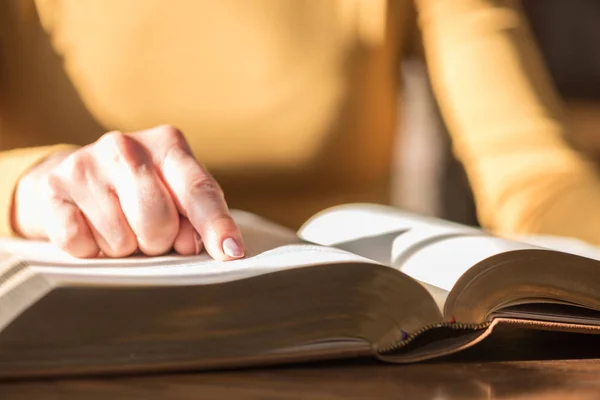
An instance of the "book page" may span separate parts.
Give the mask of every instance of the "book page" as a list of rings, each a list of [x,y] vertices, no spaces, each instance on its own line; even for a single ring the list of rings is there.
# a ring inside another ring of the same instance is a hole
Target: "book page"
[[[600,326],[600,312],[595,310],[590,309],[571,304],[562,303],[558,301],[551,301],[547,299],[540,299],[538,303],[532,304],[521,304],[502,308],[493,312],[493,317],[517,319],[574,324]]]
[[[366,258],[338,249],[319,246],[305,243],[291,230],[250,213],[233,210],[232,214],[242,232],[248,255],[242,259],[225,262],[217,262],[205,253],[195,256],[183,256],[172,254],[156,257],[148,257],[140,255],[116,259],[110,258],[80,259],[70,256],[48,242],[17,239],[0,239],[0,250],[10,253],[27,262],[31,268],[44,273],[83,282],[108,282],[116,284],[199,284],[215,283],[244,278],[283,269],[340,263],[371,262]]]
[[[424,284],[439,304],[443,304],[448,293],[463,273],[479,262],[499,253],[535,247],[529,245],[491,236],[478,229],[434,218],[415,215],[387,206],[363,204],[354,204],[335,207],[318,214],[309,220],[299,231],[299,236],[309,241],[347,250],[396,268]]]
[[[387,265],[391,265],[394,260],[393,244],[396,240],[412,231],[437,229],[440,221],[431,218],[423,217],[401,211],[392,207],[370,204],[350,204],[331,208],[315,215],[300,228],[298,236],[308,241],[328,246],[335,246],[371,258]],[[442,228],[448,231],[467,232],[480,232],[475,229],[448,222],[443,222]]]
[[[574,254],[594,259],[600,260],[600,249],[575,239],[550,236],[539,236],[519,237],[519,241],[493,236],[482,232],[478,235],[452,235],[446,236],[433,233],[433,229],[426,229],[419,232],[413,231],[411,235],[406,235],[394,241],[394,265],[398,266],[401,270],[414,278],[449,291],[453,288],[456,282],[469,268],[482,261],[498,254],[514,251],[540,248]]]
[[[540,235],[536,236],[519,236],[515,238],[518,241],[553,250],[582,256],[593,259],[600,260],[600,248],[580,240],[572,238],[547,235]]]
[[[493,256],[503,253],[534,248],[535,247],[484,234],[462,234],[458,235],[444,234],[428,231],[414,231],[413,235],[404,237],[394,243],[394,266],[416,279],[447,291],[451,291],[458,279],[468,270],[477,264]]]

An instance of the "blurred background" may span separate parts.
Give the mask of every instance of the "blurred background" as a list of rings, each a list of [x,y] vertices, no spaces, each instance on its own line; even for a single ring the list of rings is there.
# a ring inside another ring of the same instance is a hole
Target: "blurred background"
[[[421,213],[440,217],[467,224],[478,225],[473,198],[463,168],[453,155],[448,133],[433,95],[422,54],[417,50],[409,58],[402,62],[403,89],[400,94],[403,98],[400,105],[394,168],[393,203],[398,206]],[[548,0],[542,1],[522,0],[523,7],[552,78],[564,101],[574,143],[578,148],[597,160],[600,153],[600,49],[597,44],[600,34],[600,2],[593,0]]]

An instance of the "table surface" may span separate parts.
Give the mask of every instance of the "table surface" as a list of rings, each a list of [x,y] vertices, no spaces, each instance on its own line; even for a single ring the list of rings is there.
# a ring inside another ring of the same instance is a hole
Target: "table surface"
[[[335,399],[394,398],[447,400],[458,399],[600,399],[600,336],[524,330],[501,326],[492,336],[476,346],[461,353],[430,362],[407,365],[389,365],[370,360],[352,360],[288,366],[214,372],[196,372],[138,376],[40,380],[0,382],[0,400],[17,399],[169,399]]]

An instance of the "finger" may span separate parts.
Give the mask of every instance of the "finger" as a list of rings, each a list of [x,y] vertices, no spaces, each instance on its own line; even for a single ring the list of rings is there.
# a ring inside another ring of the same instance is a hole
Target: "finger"
[[[45,224],[46,234],[50,241],[66,252],[73,256],[81,258],[89,258],[96,257],[100,250],[84,216],[78,208],[73,204],[65,200],[57,199],[52,199],[46,217]]]
[[[179,214],[170,193],[161,179],[149,155],[144,147],[134,139],[120,133],[114,132],[104,136],[99,142],[95,151],[98,159],[106,159],[105,153],[116,155],[106,162],[106,172],[118,198],[123,212],[128,223],[135,235],[140,250],[147,255],[158,255],[170,251],[179,230]]]
[[[163,180],[171,192],[181,214],[186,216],[201,237],[205,248],[212,257],[218,260],[229,260],[244,257],[243,241],[239,230],[231,216],[221,189],[212,176],[194,158],[181,133],[172,127],[163,126],[142,133],[138,133],[136,137],[150,152],[162,175]]]
[[[137,248],[136,238],[123,213],[118,199],[113,190],[103,177],[92,154],[85,150],[80,150],[68,158],[59,166],[57,174],[63,182],[63,186],[67,192],[70,199],[79,209],[88,221],[88,225],[96,242],[103,254],[109,257],[122,257],[132,254]]]
[[[117,196],[108,188],[105,190],[95,190],[95,201],[86,201],[78,204],[83,213],[89,222],[90,228],[95,239],[103,254],[108,257],[112,257],[116,258],[129,256],[137,250],[138,246],[135,235],[129,225],[123,213]]]
[[[241,235],[235,223],[231,217],[222,192],[215,180],[190,156],[179,150],[173,150],[163,164],[163,177],[171,189],[182,209],[182,214],[186,216],[200,235],[205,247],[211,256],[218,260],[228,260],[244,257],[244,250]]]
[[[174,243],[174,250],[181,255],[199,255],[202,249],[202,241],[200,236],[187,218],[180,216],[179,232]]]

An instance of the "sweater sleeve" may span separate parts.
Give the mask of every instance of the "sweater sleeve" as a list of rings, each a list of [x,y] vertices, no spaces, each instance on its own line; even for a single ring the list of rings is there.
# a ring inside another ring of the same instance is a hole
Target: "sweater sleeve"
[[[600,245],[600,179],[593,164],[569,145],[561,105],[518,4],[507,0],[417,0],[423,39],[434,90],[452,138],[455,152],[464,165],[474,192],[479,218],[483,226],[504,234],[548,234],[576,237]]]
[[[76,146],[61,144],[57,145],[9,150],[0,152],[0,236],[11,236],[16,234],[12,226],[12,204],[16,187],[21,177],[31,168],[53,153],[66,150],[78,148]]]

